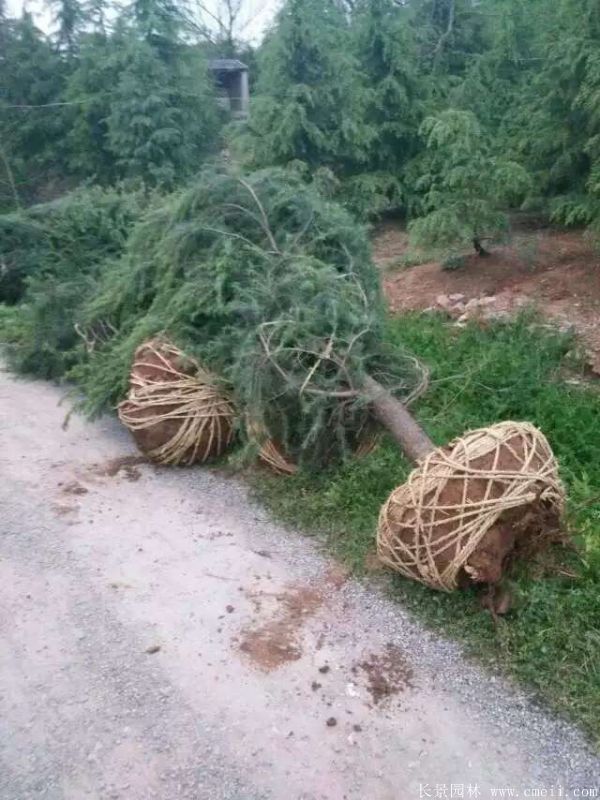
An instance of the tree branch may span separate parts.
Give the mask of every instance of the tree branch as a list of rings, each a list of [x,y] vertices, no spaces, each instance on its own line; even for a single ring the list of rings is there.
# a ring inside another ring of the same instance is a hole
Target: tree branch
[[[443,34],[440,37],[433,53],[433,59],[434,67],[436,67],[440,58],[444,44],[450,36],[453,30],[455,18],[455,0],[449,0],[448,22],[447,27]]]

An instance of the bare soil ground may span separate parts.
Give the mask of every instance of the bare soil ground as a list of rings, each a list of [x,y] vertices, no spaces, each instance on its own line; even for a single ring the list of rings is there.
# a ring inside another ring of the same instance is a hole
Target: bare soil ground
[[[535,787],[594,788],[600,764],[575,728],[543,712],[525,692],[468,664],[458,645],[431,634],[377,590],[363,586],[322,553],[315,542],[274,524],[238,481],[205,468],[169,469],[143,463],[115,418],[88,423],[74,416],[66,431],[60,390],[48,384],[15,379],[0,370],[0,792],[1,800],[177,800],[411,800],[434,795],[436,785],[477,787],[470,796],[489,800],[492,788],[509,787],[518,792]]]
[[[517,231],[509,246],[494,246],[489,257],[481,258],[474,253],[466,255],[463,266],[455,270],[442,270],[439,262],[431,262],[412,267],[398,267],[399,263],[408,250],[408,239],[405,231],[396,224],[388,223],[378,230],[374,239],[375,260],[384,271],[384,287],[392,312],[439,308],[461,321],[473,316],[481,320],[514,313],[526,305],[534,305],[551,321],[563,329],[572,328],[580,335],[586,349],[590,367],[600,375],[600,255],[586,235],[576,231],[567,232],[550,229]]]

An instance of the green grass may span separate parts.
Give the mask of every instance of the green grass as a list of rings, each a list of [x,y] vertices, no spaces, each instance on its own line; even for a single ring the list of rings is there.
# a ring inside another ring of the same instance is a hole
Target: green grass
[[[564,555],[578,575],[575,579],[563,578],[555,571],[525,570],[510,577],[516,605],[496,630],[489,615],[481,610],[473,592],[441,594],[399,577],[391,582],[391,592],[429,625],[463,641],[468,650],[487,663],[532,686],[546,702],[577,721],[600,742],[600,391],[583,380],[579,386],[564,381],[577,375],[578,364],[571,339],[537,325],[529,318],[481,329],[475,323],[464,329],[453,327],[436,315],[413,315],[391,321],[390,335],[417,353],[431,368],[431,388],[413,410],[436,443],[444,443],[468,429],[507,419],[532,421],[544,431],[556,452],[569,493],[568,519],[581,553],[578,557]],[[373,455],[317,477],[302,473],[286,480],[261,474],[253,479],[256,492],[281,519],[322,535],[340,558],[361,573],[366,555],[373,550],[378,510],[392,488],[405,480],[410,468],[392,441],[385,441]]]

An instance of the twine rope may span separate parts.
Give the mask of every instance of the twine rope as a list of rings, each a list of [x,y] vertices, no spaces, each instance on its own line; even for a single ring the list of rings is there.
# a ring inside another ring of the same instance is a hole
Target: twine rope
[[[247,423],[247,428],[250,438],[259,445],[258,458],[276,473],[285,476],[292,476],[298,472],[298,465],[283,452],[283,448],[264,430],[261,424],[248,418]],[[379,443],[379,433],[370,430],[366,435],[361,437],[353,454],[353,458],[360,459],[365,457],[375,450]]]
[[[390,495],[380,513],[377,540],[379,557],[386,564],[402,574],[445,592],[456,588],[458,575],[489,530],[505,511],[539,502],[554,508],[560,515],[564,506],[565,492],[558,475],[558,466],[547,440],[539,430],[529,423],[504,422],[493,426],[473,431],[456,440],[447,448],[439,448],[428,454],[410,475],[406,483],[396,488]],[[502,469],[501,461],[508,453],[517,461],[518,468]],[[448,489],[456,490],[460,486],[460,500],[448,503]],[[476,460],[491,456],[491,462],[485,467],[473,465]],[[473,480],[478,481],[478,491],[473,493]],[[448,563],[448,549],[453,547],[453,554]],[[486,482],[484,491],[480,491],[481,482]],[[496,498],[491,493],[500,490]]]
[[[166,421],[175,420],[180,422],[176,432],[164,443],[148,452],[150,458],[160,463],[171,464],[192,463],[198,460],[203,462],[216,453],[221,453],[233,437],[234,410],[231,402],[220,393],[215,377],[205,370],[193,359],[186,357],[178,348],[167,342],[153,340],[141,346],[136,353],[130,379],[131,388],[128,398],[119,405],[118,412],[121,421],[131,432],[145,430]],[[178,368],[174,364],[186,361],[195,373],[191,375]],[[149,377],[144,372],[144,368],[163,373],[160,377]],[[159,363],[150,360],[150,356],[154,357]]]

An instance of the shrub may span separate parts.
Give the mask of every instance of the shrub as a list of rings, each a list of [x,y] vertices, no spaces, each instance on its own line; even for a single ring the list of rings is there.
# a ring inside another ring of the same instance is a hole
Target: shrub
[[[0,287],[0,300],[9,303],[24,301],[20,310],[21,332],[11,354],[12,364],[20,371],[47,378],[60,378],[74,362],[72,351],[80,341],[74,326],[83,298],[93,292],[98,276],[108,262],[118,257],[124,248],[132,224],[148,201],[141,192],[130,193],[115,189],[105,190],[95,187],[79,190],[51,203],[35,206],[25,211],[0,217],[0,230],[7,232],[0,245],[5,270]]]

